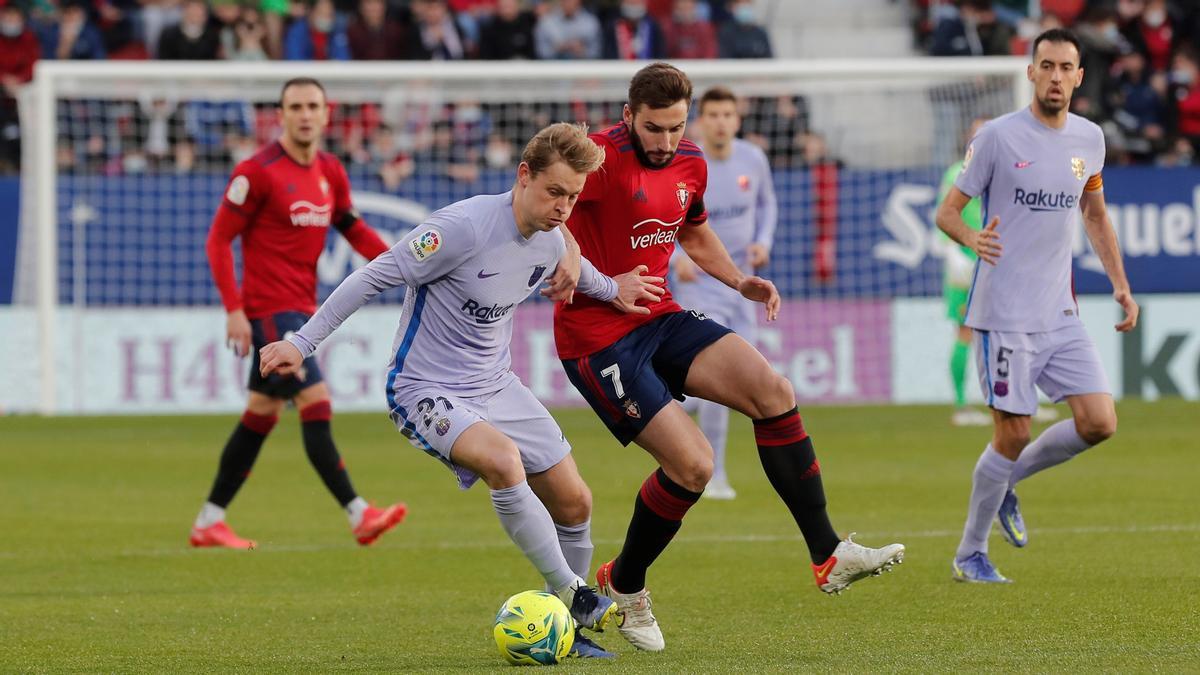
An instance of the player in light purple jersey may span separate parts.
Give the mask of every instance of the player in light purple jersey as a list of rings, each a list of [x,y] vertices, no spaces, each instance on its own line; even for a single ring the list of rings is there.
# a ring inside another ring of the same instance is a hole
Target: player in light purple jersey
[[[777,219],[777,204],[768,160],[762,150],[750,143],[736,138],[741,122],[735,95],[726,87],[713,87],[704,93],[698,104],[698,121],[703,149],[708,163],[708,178],[705,199],[710,225],[742,272],[750,276],[768,263]],[[685,308],[699,311],[734,331],[752,344],[757,340],[756,304],[746,300],[737,292],[698,268],[679,247],[671,262],[677,283],[672,287],[676,300]],[[725,456],[729,409],[717,403],[691,397],[686,408],[698,414],[699,426],[714,449],[714,472],[702,496],[712,499],[732,499],[737,496],[728,479]]]
[[[297,333],[262,348],[262,372],[292,373],[347,317],[383,290],[403,285],[408,288],[385,387],[392,419],[413,444],[451,467],[464,490],[482,477],[504,529],[567,605],[579,626],[601,631],[617,609],[614,603],[585,584],[592,553],[590,526],[591,496],[570,454],[570,447],[551,415],[510,370],[510,345],[514,308],[555,271],[568,248],[560,225],[567,220],[589,174],[601,165],[604,155],[580,126],[562,123],[543,128],[525,147],[514,188],[506,194],[473,197],[441,209],[392,248],[347,278]],[[661,278],[643,276],[644,267],[611,279],[582,259],[578,290],[623,311],[649,313],[635,304],[642,300],[656,300],[663,292]],[[596,657],[613,656],[578,633],[573,654]]]
[[[1082,81],[1079,42],[1071,32],[1057,28],[1041,34],[1034,42],[1033,59],[1026,72],[1036,91],[1031,106],[988,122],[977,134],[966,151],[962,171],[937,212],[937,225],[949,236],[978,255],[964,323],[973,329],[981,388],[993,412],[994,434],[975,467],[967,521],[953,564],[955,580],[1006,583],[988,557],[987,537],[993,519],[998,520],[1002,534],[1013,546],[1024,547],[1029,539],[1013,487],[1024,478],[1071,458],[1115,434],[1117,420],[1111,392],[1094,345],[1083,329],[1073,291],[1071,245],[1074,214],[1081,209],[1087,235],[1109,278],[1125,318],[1114,327],[1121,333],[1135,328],[1139,309],[1131,294],[1114,231],[1106,212],[1101,173],[1105,157],[1103,133],[1094,123],[1068,112],[1072,94]],[[1030,417],[1037,409],[1037,387],[1054,401],[1067,401],[1074,418],[1052,425],[1030,444]],[[974,196],[982,196],[984,229],[977,231],[966,226],[960,212]]]

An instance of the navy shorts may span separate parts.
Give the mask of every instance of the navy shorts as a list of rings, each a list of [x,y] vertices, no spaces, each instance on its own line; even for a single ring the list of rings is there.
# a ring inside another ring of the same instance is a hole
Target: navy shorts
[[[302,312],[289,311],[275,314],[265,318],[251,320],[252,334],[252,362],[248,385],[248,389],[277,399],[292,399],[302,390],[321,382],[323,378],[315,357],[309,356],[303,363],[302,372],[304,376],[303,381],[292,375],[282,375],[274,373],[264,379],[260,373],[260,359],[259,350],[267,344],[283,339],[287,334],[299,330],[310,317]]]
[[[639,327],[608,347],[584,357],[562,361],[568,377],[622,445],[628,445],[672,398],[684,400],[683,390],[689,369],[696,356],[705,348],[733,331],[697,312],[683,311],[660,316]]]

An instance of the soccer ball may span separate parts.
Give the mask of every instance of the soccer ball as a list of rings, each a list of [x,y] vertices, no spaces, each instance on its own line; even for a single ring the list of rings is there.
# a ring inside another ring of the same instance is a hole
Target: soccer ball
[[[549,665],[557,663],[566,657],[574,642],[573,622],[565,604],[553,594],[541,591],[526,591],[510,597],[501,607],[496,616],[493,633],[499,651],[506,660],[515,665]]]

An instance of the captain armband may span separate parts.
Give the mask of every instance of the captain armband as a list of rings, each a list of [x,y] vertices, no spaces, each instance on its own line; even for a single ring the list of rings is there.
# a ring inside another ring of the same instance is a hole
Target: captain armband
[[[332,223],[333,227],[339,232],[344,234],[348,230],[357,222],[362,218],[356,208],[345,212]]]

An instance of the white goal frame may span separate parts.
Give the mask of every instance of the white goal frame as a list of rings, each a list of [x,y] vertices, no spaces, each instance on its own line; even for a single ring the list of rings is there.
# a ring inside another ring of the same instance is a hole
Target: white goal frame
[[[127,61],[89,62],[42,60],[36,64],[32,83],[22,94],[22,126],[27,149],[23,152],[21,232],[36,231],[34,304],[36,308],[40,390],[38,411],[49,416],[57,411],[57,383],[58,243],[57,172],[54,158],[59,128],[55,100],[86,89],[92,97],[94,82],[111,79],[161,86],[193,80],[222,80],[234,87],[271,82],[273,87],[291,77],[315,77],[330,87],[342,82],[439,82],[468,87],[473,81],[495,86],[532,80],[601,82],[620,90],[643,62],[597,61],[584,62],[486,61],[421,63],[415,62],[277,62],[255,63],[213,62],[141,62]],[[741,82],[800,78],[833,86],[846,81],[896,81],[978,76],[1005,76],[1013,78],[1013,100],[1018,103],[1029,99],[1032,89],[1024,74],[1028,59],[1019,57],[948,58],[917,57],[890,59],[768,60],[713,60],[684,62],[679,65],[693,77],[728,82],[736,92]],[[112,99],[130,95],[130,91],[113,91]],[[25,219],[36,219],[36,228],[28,228]],[[43,111],[35,117],[25,115],[26,110]]]

